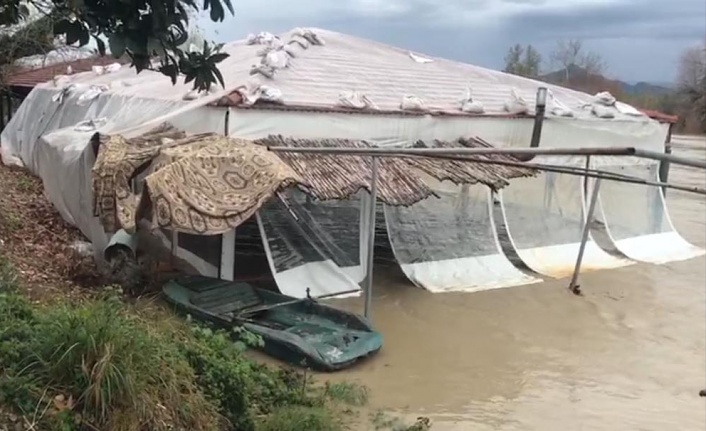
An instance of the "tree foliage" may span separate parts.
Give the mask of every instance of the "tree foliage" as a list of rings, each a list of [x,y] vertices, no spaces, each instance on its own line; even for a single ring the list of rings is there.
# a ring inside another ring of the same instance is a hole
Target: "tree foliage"
[[[223,22],[227,12],[234,14],[231,0],[205,0],[201,3],[194,0],[0,0],[0,25],[16,25],[28,21],[31,8],[45,14],[49,13],[55,18],[53,32],[55,36],[64,38],[67,45],[85,46],[93,39],[101,55],[105,55],[109,47],[111,55],[116,58],[127,56],[138,72],[147,69],[157,70],[170,78],[174,84],[180,75],[184,76],[186,82],[193,82],[194,89],[207,90],[215,83],[223,84],[223,79],[216,65],[229,56],[221,51],[221,45],[210,45],[206,43],[196,51],[183,47],[188,40],[190,16],[207,10],[213,22]]]
[[[24,57],[40,54],[45,54],[53,49],[53,16],[47,15],[20,28],[16,31],[11,33],[0,34],[0,67],[11,63],[15,60]]]
[[[677,80],[677,89],[678,93],[682,99],[685,107],[683,115],[687,118],[691,118],[695,124],[694,129],[698,128],[699,132],[706,132],[706,45],[686,49],[681,55],[678,67]]]
[[[508,52],[505,58],[505,65],[504,72],[522,76],[535,78],[539,75],[542,58],[541,54],[531,44],[524,47],[520,44],[516,44],[508,50]]]
[[[565,79],[567,83],[571,80],[570,71],[573,68],[579,68],[585,70],[586,74],[591,75],[598,75],[603,73],[606,65],[600,54],[592,51],[586,51],[583,46],[583,41],[576,39],[570,40],[562,40],[558,41],[555,48],[550,55],[551,62],[560,67],[565,73]]]

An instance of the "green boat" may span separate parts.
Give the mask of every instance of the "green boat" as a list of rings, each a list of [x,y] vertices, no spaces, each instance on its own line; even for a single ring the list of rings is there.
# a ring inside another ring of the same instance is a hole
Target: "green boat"
[[[343,369],[377,352],[382,346],[382,335],[374,329],[366,319],[359,315],[322,304],[311,298],[298,299],[275,292],[257,288],[247,283],[226,281],[198,276],[186,276],[168,282],[162,289],[167,299],[183,312],[226,329],[242,326],[250,332],[260,335],[264,341],[262,349],[265,353],[294,365],[303,366],[322,371],[331,371]]]

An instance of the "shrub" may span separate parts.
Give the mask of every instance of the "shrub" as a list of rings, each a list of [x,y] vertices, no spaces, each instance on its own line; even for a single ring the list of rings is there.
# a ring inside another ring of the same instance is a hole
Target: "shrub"
[[[330,410],[322,407],[289,406],[275,410],[271,415],[267,416],[261,424],[257,427],[257,431],[336,431],[343,430],[343,423]]]
[[[61,305],[40,309],[13,291],[13,282],[6,264],[0,261],[0,404],[9,405],[25,415],[38,409],[50,412],[45,420],[58,419],[51,416],[67,410],[79,414],[80,421],[100,429],[123,430],[151,429],[156,430],[179,428],[199,430],[216,429],[219,417],[214,406],[208,402],[196,383],[193,370],[170,339],[150,328],[149,323],[128,312],[126,306],[112,298],[104,298],[75,306]],[[66,405],[52,409],[46,408],[55,399],[67,400]]]
[[[269,367],[247,359],[243,353],[248,346],[262,343],[261,339],[241,329],[237,331],[240,342],[233,342],[232,334],[178,321],[154,309],[145,310],[124,303],[112,292],[78,304],[60,303],[37,306],[19,293],[13,270],[0,255],[0,412],[9,408],[23,417],[36,429],[54,429],[65,431],[100,429],[121,431],[164,430],[311,431],[336,431],[343,430],[346,411],[341,405],[362,406],[368,401],[365,388],[347,383],[315,385],[307,374],[288,369]]]
[[[111,298],[89,302],[79,306],[60,306],[48,310],[37,326],[32,344],[35,359],[26,366],[27,372],[50,384],[58,393],[73,397],[84,418],[102,429],[133,430],[146,426],[154,430],[168,429],[172,424],[189,429],[209,429],[215,427],[213,406],[207,402],[194,380],[193,371],[180,355],[174,344],[150,328],[148,323],[133,314],[127,313],[125,307],[118,301]]]

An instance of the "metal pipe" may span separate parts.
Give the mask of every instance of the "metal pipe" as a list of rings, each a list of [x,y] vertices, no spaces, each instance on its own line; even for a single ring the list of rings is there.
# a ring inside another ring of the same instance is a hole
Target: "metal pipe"
[[[465,157],[461,158],[452,156],[437,155],[425,156],[424,157],[435,159],[450,160],[455,160],[474,163],[516,167],[534,169],[542,171],[561,173],[572,175],[576,175],[591,178],[597,178],[621,182],[653,186],[658,186],[697,194],[706,195],[706,189],[693,186],[683,186],[652,181],[640,178],[612,172],[594,169],[533,163],[525,163],[517,161],[484,159],[471,157]],[[423,157],[421,156],[407,156],[410,157]]]
[[[229,127],[230,113],[230,109],[228,108],[226,108],[224,124],[224,136],[228,137],[229,135]]]
[[[661,182],[667,182],[669,174],[670,166],[670,162],[665,160],[660,163],[659,170],[659,178]],[[674,123],[670,123],[668,130],[667,137],[666,137],[664,150],[665,154],[671,155],[672,151],[672,145],[671,140],[673,127]],[[666,189],[663,188],[662,192],[666,197]]]
[[[546,101],[547,89],[544,87],[540,87],[537,91],[536,104],[535,109],[534,124],[530,144],[530,148],[534,148],[538,147],[540,142],[543,123],[545,115]]]
[[[559,148],[419,148],[385,148],[373,147],[369,148],[313,147],[268,147],[268,151],[290,153],[315,154],[345,154],[349,155],[398,157],[405,155],[419,155],[423,156],[436,155],[453,155],[460,156],[483,155],[505,155],[512,156],[535,155],[574,156],[588,155],[599,156],[631,156],[656,160],[668,160],[673,163],[699,168],[706,169],[706,161],[675,156],[653,151],[643,150],[632,147],[594,147],[573,149]]]
[[[5,125],[9,124],[10,120],[11,120],[13,115],[13,111],[12,100],[11,92],[9,89],[5,92],[5,96],[7,104],[7,123],[5,123]]]
[[[5,125],[5,121],[4,106],[5,104],[3,96],[3,92],[0,92],[0,132],[4,129]]]
[[[580,287],[577,283],[584,253],[587,242],[589,236],[591,219],[592,220],[598,198],[598,193],[601,181],[599,177],[594,184],[589,205],[584,224],[581,241],[573,274],[569,286],[569,288],[574,294],[579,295],[581,294]]]
[[[369,223],[368,238],[368,242],[367,269],[365,296],[364,315],[367,319],[371,320],[372,293],[373,285],[373,271],[374,249],[376,218],[377,185],[378,173],[378,162],[377,157],[373,156],[371,164],[370,206],[368,216]]]
[[[287,147],[276,146],[268,147],[268,151],[290,153],[317,154],[339,154],[369,156],[390,156],[397,157],[401,155],[455,155],[459,156],[482,155],[507,155],[512,156],[532,154],[537,155],[574,156],[578,155],[633,156],[637,150],[633,147],[594,147],[573,149],[563,148],[492,148],[484,147],[470,148],[466,147],[452,148],[397,148],[375,147],[362,148],[344,147]]]

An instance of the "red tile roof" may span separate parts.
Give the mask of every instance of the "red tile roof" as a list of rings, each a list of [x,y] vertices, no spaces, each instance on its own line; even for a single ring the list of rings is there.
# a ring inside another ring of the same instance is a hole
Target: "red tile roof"
[[[640,111],[649,117],[663,123],[678,123],[678,116],[674,115],[670,115],[654,110],[641,109]]]
[[[7,84],[12,87],[17,87],[32,88],[39,84],[50,81],[57,75],[65,75],[67,72],[67,67],[71,66],[73,73],[85,72],[91,70],[93,66],[103,66],[117,62],[125,63],[125,60],[117,60],[109,56],[98,57],[83,59],[60,63],[36,69],[29,69],[21,70],[11,75],[8,79]]]

